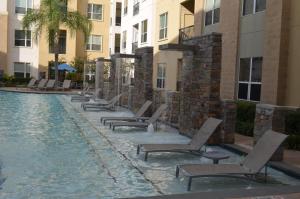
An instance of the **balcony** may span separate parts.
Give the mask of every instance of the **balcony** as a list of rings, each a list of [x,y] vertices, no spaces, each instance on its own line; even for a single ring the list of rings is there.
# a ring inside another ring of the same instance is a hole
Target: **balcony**
[[[135,52],[138,47],[138,42],[133,42],[132,45],[132,53],[136,53]]]
[[[135,5],[134,3],[133,10],[133,16],[137,15],[138,13],[139,15],[139,3],[138,1]]]
[[[180,44],[187,40],[188,40],[194,37],[195,36],[194,27],[195,26],[187,26],[189,27],[181,28],[179,31],[179,42]]]
[[[116,26],[121,26],[121,18],[122,17],[118,16],[114,19],[116,20],[115,23]]]

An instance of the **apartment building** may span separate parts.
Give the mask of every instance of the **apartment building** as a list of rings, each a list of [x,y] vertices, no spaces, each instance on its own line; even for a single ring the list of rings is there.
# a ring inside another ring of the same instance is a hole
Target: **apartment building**
[[[110,3],[110,14],[111,12],[110,19],[109,39],[109,45],[110,51],[109,49],[110,55],[117,53],[120,53],[121,49],[121,34],[122,14],[122,0],[111,0]]]
[[[157,89],[172,90],[178,89],[180,82],[180,68],[181,66],[180,53],[176,52],[166,52],[158,51],[158,45],[166,43],[179,43],[194,36],[199,36],[215,32],[219,32],[223,34],[222,50],[221,98],[225,99],[238,99],[279,105],[300,106],[300,93],[299,91],[300,81],[298,77],[300,73],[300,68],[296,58],[300,56],[300,1],[295,0],[197,0],[177,1],[177,5],[171,8],[168,0],[160,0],[156,9],[156,21],[159,22],[155,27],[155,58],[153,82]],[[178,14],[173,14],[176,10]],[[186,13],[187,9],[190,13]]]
[[[152,44],[153,38],[152,33],[154,25],[154,20],[153,18],[155,10],[154,7],[155,0],[122,0],[122,20],[121,33],[122,31],[121,40],[121,53],[131,54],[135,52],[135,49],[142,47],[150,46],[154,45]]]
[[[40,5],[40,0],[15,0],[9,1],[5,0],[1,0],[0,6],[0,21],[1,27],[7,27],[7,31],[3,28],[1,32],[0,53],[0,67],[3,67],[5,73],[19,77],[24,77],[47,78],[53,73],[53,64],[54,58],[53,49],[48,43],[47,34],[43,32],[37,42],[33,37],[33,32],[30,30],[22,30],[22,20],[28,9],[39,9]],[[78,1],[67,1],[67,9],[70,11],[78,11],[82,14],[87,16],[91,20],[93,25],[93,29],[87,41],[85,41],[83,34],[79,32],[73,34],[64,27],[61,27],[60,44],[60,54],[59,58],[61,62],[69,63],[73,61],[75,57],[87,60],[93,60],[99,57],[109,57],[109,38],[110,4],[110,0],[82,0]],[[1,39],[6,37],[7,39]]]

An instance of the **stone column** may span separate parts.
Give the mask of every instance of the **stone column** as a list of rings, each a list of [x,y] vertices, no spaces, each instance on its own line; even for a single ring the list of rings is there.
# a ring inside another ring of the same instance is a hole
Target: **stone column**
[[[292,111],[293,111],[297,110],[297,108],[289,107],[283,107],[266,104],[257,104],[256,109],[255,123],[254,132],[254,143],[255,145],[260,138],[266,131],[271,129],[278,132],[284,133],[285,131],[285,121],[286,115]],[[284,148],[282,147],[277,150],[277,151],[272,158],[273,161],[281,161],[283,158],[283,154]]]
[[[102,99],[104,96],[104,92],[103,94],[104,90],[104,58],[98,58],[96,61],[96,67],[95,84],[95,90],[99,92],[95,94],[98,96],[97,97]]]
[[[237,107],[235,101],[231,100],[223,100],[222,103],[222,121],[223,119],[222,128],[222,143],[229,144],[233,144],[235,140],[235,132]]]
[[[145,48],[140,48],[135,51],[135,56],[136,54],[137,58],[135,58],[135,65],[134,80],[133,85],[134,83],[134,88],[130,91],[132,91],[132,96],[130,97],[133,111],[137,111],[145,102],[147,100],[152,100],[153,92],[152,80],[153,68],[153,47],[143,47]]]

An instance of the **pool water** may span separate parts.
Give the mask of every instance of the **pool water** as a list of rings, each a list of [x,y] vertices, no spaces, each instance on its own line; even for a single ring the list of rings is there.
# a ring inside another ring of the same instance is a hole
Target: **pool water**
[[[68,97],[52,95],[41,95],[0,92],[0,198],[111,198],[145,196],[186,192],[186,186],[187,182],[185,178],[176,179],[174,173],[176,164],[189,163],[210,163],[209,160],[193,156],[178,154],[170,154],[150,156],[148,162],[144,162],[141,156],[135,155],[136,143],[160,141],[173,141],[174,135],[166,132],[158,133],[151,135],[144,132],[118,131],[112,133],[108,128],[98,125],[99,113],[89,113],[85,115],[80,111],[79,104],[71,104]],[[198,191],[207,191],[232,187],[250,188],[263,185],[258,183],[233,179],[206,178],[200,181],[195,180],[192,189]],[[270,170],[274,179],[270,183],[275,185],[288,184],[299,184],[298,180],[289,177],[275,170]],[[242,158],[225,150],[232,157],[224,162],[239,162]],[[177,141],[186,142],[187,138],[177,135]],[[113,115],[128,114],[126,111],[121,113],[108,113]]]

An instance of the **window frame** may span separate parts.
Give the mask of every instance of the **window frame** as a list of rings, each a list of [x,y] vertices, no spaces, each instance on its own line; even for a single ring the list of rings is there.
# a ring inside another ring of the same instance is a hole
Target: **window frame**
[[[211,10],[205,10],[204,13],[204,25],[205,27],[208,26],[220,23],[220,8],[221,10],[220,6],[216,7],[216,1],[218,0],[213,0],[213,8]],[[208,13],[211,12],[211,24],[206,24],[207,13]],[[215,13],[218,8],[219,10],[219,19],[216,23],[215,20]],[[205,9],[206,9],[207,1],[208,1],[210,0],[206,0],[205,3]]]
[[[14,41],[14,46],[20,48],[31,48],[32,46],[32,31],[30,30],[25,30],[15,29],[14,34],[14,39],[15,43]],[[16,36],[16,31],[25,31],[24,36],[25,34],[25,38],[23,39],[18,39],[18,41],[22,41],[26,42],[24,44],[24,46],[20,45],[16,45],[16,39],[17,41]],[[30,41],[30,46],[27,45],[27,41]],[[28,32],[30,32],[30,37],[28,40]]]
[[[265,6],[265,9],[260,11],[256,11],[256,7],[257,3],[258,0],[250,0],[253,1],[253,5],[252,12],[248,14],[243,13],[245,12],[244,6],[245,4],[245,2],[247,0],[243,0],[242,3],[242,16],[247,16],[257,14],[255,13],[265,12],[266,8]],[[267,0],[266,0],[266,4],[267,2]]]
[[[23,73],[23,78],[30,78],[31,76],[31,72],[32,64],[28,62],[13,62],[14,66],[13,65],[14,72],[13,70],[14,74],[15,78],[16,76],[15,74],[18,73]],[[15,69],[15,65],[18,64],[22,64],[23,66],[23,71],[16,71]],[[29,66],[29,72],[27,72],[27,66]],[[29,74],[28,76],[26,75]]]
[[[253,64],[253,60],[257,58],[261,58],[262,59],[261,66],[261,70],[262,70],[263,62],[263,57],[247,57],[243,58],[240,58],[239,63],[239,73],[238,83],[237,96],[238,100],[242,100],[255,102],[259,102],[261,99],[261,92],[260,95],[260,99],[259,101],[251,100],[251,86],[254,85],[260,85],[261,88],[262,84],[262,71],[261,72],[261,80],[260,82],[254,81],[252,81],[252,74]],[[241,59],[250,59],[249,76],[249,77],[248,81],[240,81],[241,62],[241,61]],[[239,98],[239,92],[240,84],[247,84],[247,99]]]
[[[103,50],[103,37],[104,36],[100,35],[91,34],[88,38],[87,42],[86,42],[86,51],[98,51],[102,52]],[[97,50],[93,49],[93,45],[97,45],[99,44],[94,44],[93,41],[94,37],[100,37],[100,42],[99,46],[100,44],[100,49],[98,50],[99,49],[95,49]],[[90,39],[91,37],[91,43],[89,43]],[[89,48],[87,48],[88,47],[89,45]]]
[[[147,43],[148,41],[148,19],[146,19],[142,21],[141,24],[141,44]],[[145,26],[145,22],[147,25],[146,32],[144,32]]]
[[[126,49],[127,47],[127,31],[126,30],[122,32],[122,49]]]
[[[167,64],[165,63],[158,63],[157,65],[157,69],[156,84],[156,88],[158,89],[162,89],[162,90],[166,88],[166,78],[167,68]],[[162,67],[163,68],[162,72],[163,71],[162,75],[159,74],[159,67]],[[160,86],[159,84],[159,79],[161,82]]]
[[[33,10],[33,6],[34,4],[33,0],[31,0],[31,7],[32,8],[28,7],[28,0],[23,0],[26,1],[26,5],[25,10],[26,12],[25,13],[21,13],[17,12],[16,6],[17,8],[16,4],[16,0],[14,0],[15,6],[14,7],[16,16],[17,15],[26,15],[28,11],[29,10]]]
[[[166,12],[159,15],[159,39],[159,40],[163,40],[168,38],[168,12]],[[162,27],[161,21],[161,17],[163,16],[165,17],[164,20],[165,18],[164,23],[164,27]],[[163,33],[163,37],[161,37],[161,32],[162,30],[164,34]]]
[[[104,21],[104,8],[103,4],[92,3],[88,3],[87,13],[87,17],[89,20],[96,21]],[[101,6],[101,13],[94,13],[94,6],[97,5]],[[99,14],[101,17],[101,19],[98,19],[94,18],[94,14]],[[89,12],[89,5],[93,6],[92,7],[91,10],[93,11]],[[89,18],[89,14],[91,14],[91,18]]]

